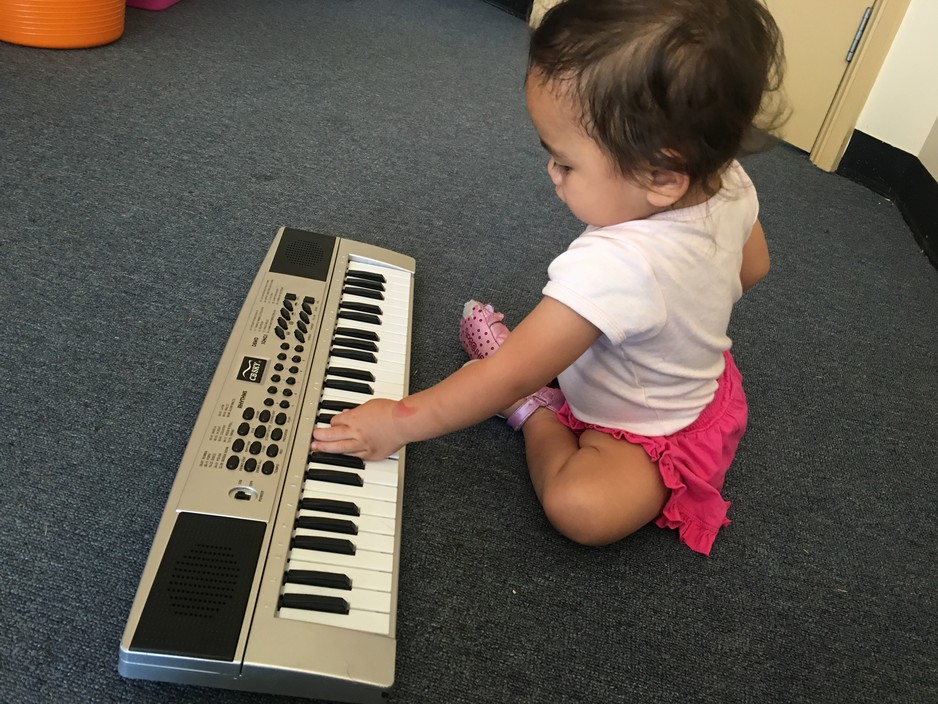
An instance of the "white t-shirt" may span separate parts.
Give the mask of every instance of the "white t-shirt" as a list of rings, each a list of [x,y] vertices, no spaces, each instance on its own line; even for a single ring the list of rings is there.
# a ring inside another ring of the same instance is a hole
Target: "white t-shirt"
[[[740,276],[743,247],[758,217],[758,202],[754,186],[740,165],[734,161],[722,176],[722,190],[703,204],[656,214],[648,219],[599,228],[590,227],[550,264],[544,294],[563,303],[600,329],[603,335],[559,377],[560,386],[575,416],[582,421],[650,436],[668,435],[690,425],[713,398],[725,366],[723,352],[732,346],[727,330],[733,305],[742,295]]]

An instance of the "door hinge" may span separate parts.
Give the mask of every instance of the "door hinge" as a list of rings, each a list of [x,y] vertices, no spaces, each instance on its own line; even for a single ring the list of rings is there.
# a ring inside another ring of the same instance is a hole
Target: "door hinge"
[[[872,12],[873,7],[867,7],[864,12],[857,30],[846,56],[846,61],[847,63],[851,62],[867,26]]]

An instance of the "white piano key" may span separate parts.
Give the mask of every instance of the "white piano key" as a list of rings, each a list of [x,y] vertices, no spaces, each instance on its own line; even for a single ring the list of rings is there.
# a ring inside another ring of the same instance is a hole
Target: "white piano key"
[[[319,465],[309,468],[330,471],[336,471],[358,475],[362,481],[362,486],[337,483],[326,480],[312,479],[306,479],[305,484],[326,485],[333,491],[348,496],[358,496],[378,500],[393,501],[397,496],[397,475],[378,471],[369,476],[366,470],[357,470]]]
[[[409,292],[402,290],[398,287],[390,287],[385,284],[383,290],[377,289],[372,286],[364,285],[357,280],[345,279],[342,284],[341,300],[345,301],[368,302],[374,305],[386,304],[397,307],[403,307],[409,301]],[[369,293],[357,293],[356,291],[363,292],[367,291]],[[374,292],[374,297],[368,295]]]
[[[350,611],[354,610],[371,611],[383,613],[390,613],[391,595],[387,592],[355,588],[351,590],[333,589],[325,587],[286,582],[283,587],[282,594],[307,594],[341,598],[349,604]]]
[[[349,393],[357,393],[363,396],[370,397],[382,397],[386,398],[392,396],[400,395],[402,390],[401,385],[391,383],[377,379],[373,380],[364,380],[336,374],[326,374],[325,381],[342,382],[346,382],[365,385],[371,389],[371,393],[355,391]],[[332,390],[334,388],[324,384],[324,388]]]
[[[341,534],[320,530],[301,528],[295,528],[294,536],[314,536],[326,538],[333,538],[346,539],[355,545],[358,551],[367,551],[383,553],[393,553],[394,547],[394,537],[375,533],[365,533],[361,532],[355,535]]]
[[[354,516],[345,516],[328,512],[302,509],[298,512],[298,516],[303,517],[307,517],[330,518],[344,520],[349,520],[356,524],[360,532],[380,533],[386,535],[394,535],[396,531],[396,521],[392,519],[368,515]]]
[[[364,486],[352,486],[312,480],[305,480],[304,487],[314,491],[327,487],[330,494],[345,497],[368,499],[378,501],[395,502],[397,497],[397,487],[365,482]]]
[[[375,315],[385,324],[390,324],[395,327],[404,327],[410,317],[406,310],[402,310],[402,301],[383,299],[372,299],[355,293],[344,293],[340,299],[339,308],[368,315]],[[358,310],[351,304],[362,304],[380,309],[380,313],[369,310]],[[350,304],[348,308],[343,307],[345,303]]]
[[[350,501],[357,505],[361,514],[394,520],[396,519],[396,502],[371,499],[367,497],[351,497],[333,492],[331,489],[334,485],[323,482],[304,482],[302,498],[318,498],[342,501]],[[344,514],[329,514],[338,517],[344,517]],[[308,486],[314,484],[318,486]]]
[[[399,481],[399,471],[400,463],[398,459],[387,458],[382,460],[368,461],[364,462],[365,468],[362,470],[351,470],[360,474],[366,483],[371,482],[382,484],[388,486],[397,486]],[[315,462],[308,463],[308,467],[314,467],[322,469],[330,468],[327,463]]]
[[[378,356],[376,361],[369,361],[361,359],[331,355],[327,361],[329,366],[346,367],[371,373],[375,379],[403,388],[406,371],[406,365],[397,360],[386,360]]]
[[[406,365],[402,364],[382,364],[380,357],[377,364],[346,358],[332,357],[328,359],[328,366],[342,367],[364,371],[372,373],[377,380],[403,387],[405,376]]]
[[[345,401],[358,404],[363,403],[375,397],[359,393],[352,392],[331,388],[324,388],[322,399],[327,400]],[[395,393],[390,393],[381,397],[397,401],[403,398],[403,393],[399,390]]]
[[[393,555],[385,552],[359,550],[353,555],[300,548],[292,548],[288,559],[293,559],[305,561],[318,561],[330,565],[345,567],[357,567],[361,569],[374,570],[385,572],[391,572],[393,568]]]
[[[387,634],[390,629],[390,614],[368,611],[352,611],[348,614],[337,614],[288,608],[277,611],[279,617],[348,629],[352,629],[379,634]]]
[[[356,474],[361,477],[364,485],[375,484],[392,487],[396,487],[398,483],[398,473],[396,465],[392,466],[383,463],[395,463],[395,460],[382,460],[384,461],[366,462],[364,470],[343,467],[312,461],[307,464],[308,469],[334,470]],[[332,483],[309,479],[306,481],[316,481],[316,483]],[[360,489],[363,487],[352,487]]]
[[[377,316],[381,322],[377,323],[367,322],[350,318],[337,317],[337,327],[352,327],[376,333],[380,336],[396,335],[406,337],[407,331],[407,325],[404,319],[398,320],[393,318],[389,318],[386,323],[381,316]]]
[[[410,272],[404,271],[389,267],[371,264],[357,258],[353,255],[350,259],[347,269],[352,271],[359,270],[381,275],[385,278],[387,282],[392,282],[396,285],[407,286],[414,275]]]
[[[353,588],[368,589],[372,590],[390,592],[392,588],[392,576],[389,572],[361,569],[354,567],[340,567],[319,561],[306,561],[299,559],[289,559],[286,570],[304,570],[340,573],[348,577],[351,581]],[[338,594],[345,590],[332,590]]]
[[[393,267],[385,264],[367,260],[359,255],[354,253],[350,256],[347,270],[359,270],[381,275],[387,280],[397,280],[410,279],[413,275],[411,272]]]
[[[386,346],[377,353],[373,352],[370,353],[377,359],[373,362],[364,362],[368,364],[404,365],[406,361],[406,353],[402,350],[391,348]],[[330,360],[334,360],[333,363],[338,363],[339,360],[350,358],[336,354],[336,350],[348,350],[349,348],[338,346],[330,346]],[[368,352],[365,350],[357,350],[363,352]]]

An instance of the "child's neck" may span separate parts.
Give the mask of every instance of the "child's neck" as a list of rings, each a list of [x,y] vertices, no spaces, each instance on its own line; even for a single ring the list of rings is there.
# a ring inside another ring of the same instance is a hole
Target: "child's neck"
[[[708,180],[706,184],[700,184],[693,186],[677,201],[667,210],[675,210],[690,207],[704,203],[707,201],[722,188],[722,180],[720,174],[715,174]]]

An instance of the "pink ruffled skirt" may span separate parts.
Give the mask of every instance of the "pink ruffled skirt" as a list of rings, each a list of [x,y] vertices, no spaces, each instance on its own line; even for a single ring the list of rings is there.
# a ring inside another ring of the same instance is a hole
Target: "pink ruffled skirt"
[[[724,355],[727,366],[718,381],[718,389],[713,400],[690,426],[668,436],[646,437],[623,430],[603,427],[583,422],[574,417],[566,403],[556,415],[562,423],[578,434],[587,429],[594,429],[643,447],[652,460],[657,463],[665,484],[672,492],[656,522],[659,527],[677,529],[679,538],[693,550],[709,555],[718,530],[731,522],[726,516],[730,504],[720,494],[725,477],[747,425],[748,407],[742,384],[742,377],[728,350]]]

